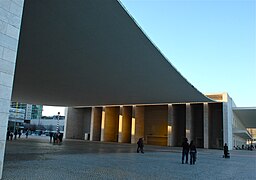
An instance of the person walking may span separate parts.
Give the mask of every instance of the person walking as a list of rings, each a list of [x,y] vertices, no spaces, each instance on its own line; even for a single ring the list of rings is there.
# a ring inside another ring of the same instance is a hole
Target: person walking
[[[22,133],[21,134],[21,130],[19,130],[18,134],[18,138],[20,138]]]
[[[230,156],[229,155],[227,143],[225,143],[223,148],[224,150],[224,156],[222,157],[226,158],[229,158]]]
[[[142,152],[140,153],[144,153],[143,147],[144,148],[143,138],[139,138],[138,142],[137,143],[138,147],[137,148],[137,153]]]
[[[57,144],[60,144],[60,132],[58,131],[56,136],[57,138]]]
[[[6,139],[9,140],[10,138],[10,130],[8,130],[7,133]]]
[[[13,138],[13,132],[10,132],[10,139],[12,142]]]
[[[188,139],[186,138],[184,138],[182,145],[182,164],[184,164],[184,156],[186,158],[185,162],[187,165],[188,161],[188,157],[189,149]]]
[[[50,144],[52,142],[53,136],[53,132],[51,132],[49,133],[50,139]]]
[[[55,144],[57,140],[57,133],[53,133],[53,144]]]
[[[14,133],[14,140],[18,139],[17,138],[17,130],[15,130]]]
[[[25,134],[26,136],[27,139],[28,137],[28,129]]]
[[[195,164],[196,160],[196,156],[197,152],[195,144],[194,145],[193,141],[192,139],[189,146],[190,152],[190,162],[191,166],[193,164]]]

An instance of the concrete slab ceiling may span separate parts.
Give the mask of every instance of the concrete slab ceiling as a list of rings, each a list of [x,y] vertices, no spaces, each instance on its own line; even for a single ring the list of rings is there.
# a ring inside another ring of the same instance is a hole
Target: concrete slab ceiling
[[[15,75],[12,98],[13,101],[17,101],[38,104],[68,106],[120,105],[125,104],[145,104],[191,102],[210,102],[211,100],[206,97],[188,82],[167,60],[152,43],[128,14],[117,0],[101,1],[103,0],[78,0],[74,1],[66,0],[46,0],[42,1],[38,0],[26,0],[25,2],[20,37]]]
[[[256,107],[235,107],[237,108],[233,108],[233,112],[238,116],[245,126],[247,128],[256,128]]]
[[[233,129],[233,134],[234,134],[244,139],[252,139],[252,137],[250,133],[246,130],[243,130]]]

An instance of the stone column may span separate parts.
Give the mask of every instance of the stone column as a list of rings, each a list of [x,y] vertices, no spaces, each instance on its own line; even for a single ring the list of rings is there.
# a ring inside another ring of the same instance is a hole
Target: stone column
[[[137,142],[139,138],[144,137],[144,106],[136,106],[135,109],[135,117],[136,118],[132,119],[132,138],[131,143],[135,143]]]
[[[136,107],[134,104],[132,107],[132,115],[131,130],[131,142],[132,144],[136,143],[135,136],[135,113]]]
[[[204,148],[209,148],[209,123],[208,108],[208,103],[204,103],[203,112],[204,110],[204,118],[203,116],[204,122],[203,120],[204,124]]]
[[[100,136],[101,134],[100,139],[100,141],[104,141],[104,136],[105,126],[106,114],[105,110],[106,112],[106,108],[104,107],[102,108],[101,121],[101,131]]]
[[[119,133],[118,142],[123,143],[130,143],[131,141],[131,131],[132,115],[132,107],[130,106],[124,106],[120,108],[119,123]]]
[[[204,131],[204,122],[203,124],[204,118],[203,103],[198,103],[196,104],[190,104],[191,108],[191,115],[192,119],[191,124],[191,139],[193,139],[197,147],[203,148],[204,147],[203,143]]]
[[[67,139],[84,139],[85,137],[85,133],[89,134],[91,125],[90,123],[91,119],[91,108],[73,108],[69,107],[67,111],[65,116],[66,120],[65,129],[65,133],[64,137]]]
[[[223,103],[221,102],[217,103],[209,103],[208,106],[208,134],[209,140],[208,147],[211,148],[222,148],[223,146]]]
[[[23,8],[23,4],[24,0],[1,0],[0,3],[0,180],[2,175],[5,148],[7,128],[8,124],[9,112],[11,97],[15,67],[17,51],[19,38],[20,28],[22,16]]]
[[[192,135],[192,131],[193,131],[191,127],[192,127],[192,122],[191,109],[191,105],[188,103],[186,103],[186,136],[190,143],[190,140],[191,142],[193,136]]]
[[[92,109],[91,122],[90,137],[90,141],[100,141],[101,129],[102,113],[102,108],[100,107],[93,107]]]
[[[232,104],[231,100],[227,102],[223,102],[223,111],[222,109],[223,117],[223,143],[227,143],[229,150],[232,150],[233,146],[233,140],[232,142],[233,136],[232,138],[233,134],[232,123],[233,119]]]
[[[117,142],[118,140],[118,125],[119,115],[120,107],[106,107],[105,110],[104,126],[102,126],[103,134],[101,141],[110,142]]]
[[[173,131],[174,120],[173,117],[173,106],[174,105],[170,104],[168,106],[168,141],[167,145],[170,146],[174,146],[174,139],[175,137]]]
[[[183,140],[186,135],[186,104],[174,104],[173,107],[173,135],[174,133],[173,144],[175,146],[181,146]]]

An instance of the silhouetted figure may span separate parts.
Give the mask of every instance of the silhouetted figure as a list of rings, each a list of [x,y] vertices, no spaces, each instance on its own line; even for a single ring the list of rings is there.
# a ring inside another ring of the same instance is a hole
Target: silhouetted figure
[[[188,139],[186,138],[184,138],[182,145],[182,164],[184,164],[184,157],[186,157],[186,159],[185,163],[188,163],[188,158],[189,148]]]
[[[50,144],[52,142],[53,136],[53,132],[51,132],[49,133],[50,139]]]
[[[252,151],[254,147],[251,143],[250,150]]]
[[[137,148],[137,153],[142,152],[140,153],[144,153],[143,147],[144,148],[143,138],[139,138],[138,142],[137,143],[138,147]]]
[[[62,141],[63,137],[63,133],[60,133],[59,138],[60,144]]]
[[[189,145],[190,151],[190,164],[195,164],[196,160],[196,154],[197,152],[195,144],[193,143],[193,139],[190,143],[190,147]]]
[[[28,137],[28,129],[25,134],[26,136],[27,139]]]
[[[54,133],[53,136],[53,142],[54,144],[57,140],[57,133]]]
[[[16,140],[17,136],[17,130],[15,130],[14,133],[14,140]]]
[[[18,133],[18,138],[20,138],[22,133],[21,133],[20,129]]]
[[[12,142],[13,138],[13,132],[10,132],[10,139]]]
[[[222,157],[226,158],[230,158],[230,155],[229,155],[227,143],[225,143],[224,148],[224,156]]]
[[[6,140],[9,140],[10,138],[10,130],[8,130],[7,133]]]
[[[55,140],[57,140],[57,144],[60,144],[60,133],[58,131],[56,137],[57,135],[57,139]]]

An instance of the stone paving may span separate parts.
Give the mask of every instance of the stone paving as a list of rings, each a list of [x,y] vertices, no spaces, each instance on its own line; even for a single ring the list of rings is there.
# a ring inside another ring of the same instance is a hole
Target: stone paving
[[[109,143],[94,142],[75,140],[67,140],[60,145],[56,145],[50,144],[46,138],[30,138],[27,139],[23,138],[15,141],[7,142],[3,176],[3,180],[31,180],[29,179],[37,180],[66,179],[70,180],[81,179],[169,179],[180,179],[184,180],[189,179],[243,179],[256,179],[256,151],[235,150],[231,151],[231,159],[226,159],[222,158],[223,151],[219,150],[212,150],[198,149],[198,158],[195,165],[181,164],[181,148],[175,148],[145,145],[145,154],[136,153],[136,145],[127,144]]]

